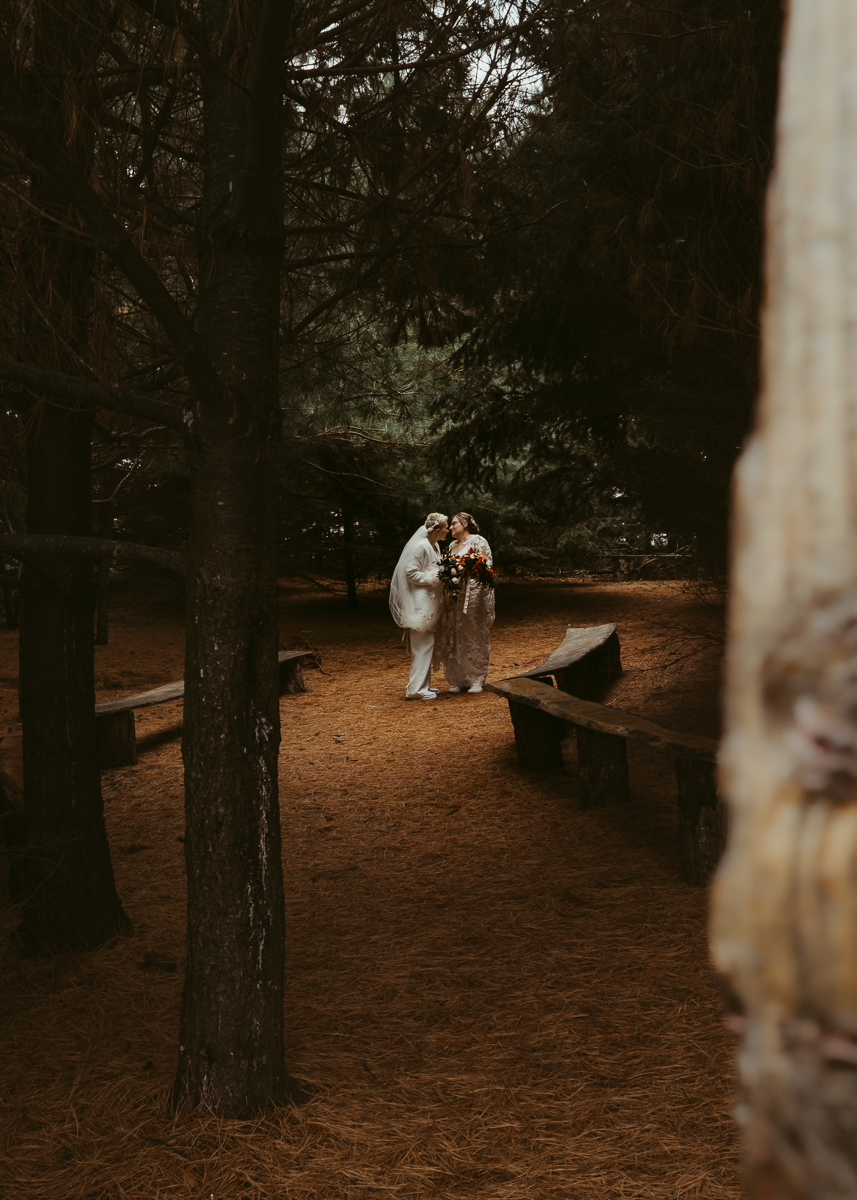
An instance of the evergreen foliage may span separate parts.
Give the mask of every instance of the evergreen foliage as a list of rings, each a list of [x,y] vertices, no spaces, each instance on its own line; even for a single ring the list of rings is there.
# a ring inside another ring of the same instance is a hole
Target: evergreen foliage
[[[408,340],[391,347],[381,326],[351,320],[337,348],[289,372],[288,386],[284,388],[286,429],[280,485],[281,491],[282,566],[287,570],[315,572],[346,580],[349,562],[356,578],[390,571],[404,543],[430,508],[439,504],[438,475],[427,466],[429,401],[449,370],[446,355]]]
[[[470,372],[472,389],[445,395],[435,408],[441,435],[437,453],[450,475],[466,473],[493,486],[503,477],[562,542],[561,530],[576,525],[578,539],[589,529],[595,546],[618,535],[645,550],[649,532],[663,532],[715,569],[724,565],[729,474],[748,425],[757,384],[758,324],[763,196],[770,163],[782,10],[777,0],[762,0],[751,8],[717,0],[564,5],[533,51],[548,84],[531,106],[530,129],[508,179],[528,205],[528,220],[488,241],[484,270],[492,276],[491,300],[475,310],[473,330],[457,358]],[[619,499],[625,514],[609,516]]]
[[[748,422],[756,385],[762,199],[768,174],[781,16],[776,0],[746,8],[724,0],[566,2],[533,6],[358,4],[335,10],[310,2],[296,11],[283,70],[285,97],[280,389],[285,420],[281,486],[284,564],[295,564],[309,545],[322,550],[318,571],[342,569],[349,512],[357,570],[381,569],[425,505],[479,508],[507,565],[580,565],[607,548],[647,549],[653,532],[717,565],[723,562],[729,475]],[[98,148],[92,181],[192,320],[198,307],[205,238],[199,199],[203,185],[202,73],[228,61],[228,46],[214,63],[188,10],[107,3],[93,7],[84,59],[94,67],[63,79],[63,102],[72,128],[88,130]],[[120,529],[152,540],[181,542],[186,478],[177,433],[133,406],[101,417],[95,428],[98,495],[117,494]],[[94,289],[80,374],[134,395],[188,402],[187,373],[162,327],[109,257],[93,249]],[[28,157],[12,139],[6,147],[0,262],[6,297],[0,329],[0,355],[56,368],[67,362],[67,336],[42,319],[22,229],[40,221],[43,242],[91,244],[74,210],[37,207]],[[25,5],[3,0],[7,32],[24,74],[39,79]],[[9,381],[5,394],[13,405],[22,389]]]

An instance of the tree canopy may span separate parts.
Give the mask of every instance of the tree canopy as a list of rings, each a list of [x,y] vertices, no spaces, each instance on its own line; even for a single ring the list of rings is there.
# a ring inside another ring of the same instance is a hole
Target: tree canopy
[[[484,269],[494,279],[488,300],[477,308],[458,359],[469,372],[473,387],[440,397],[440,456],[451,474],[465,472],[490,484],[504,474],[547,524],[558,530],[586,521],[597,530],[664,531],[717,570],[724,562],[731,467],[747,429],[757,384],[763,195],[770,166],[781,22],[778,0],[764,0],[750,9],[714,0],[655,4],[606,2],[557,8],[532,51],[547,83],[531,106],[526,144],[506,182],[526,199],[526,220],[487,241]]]

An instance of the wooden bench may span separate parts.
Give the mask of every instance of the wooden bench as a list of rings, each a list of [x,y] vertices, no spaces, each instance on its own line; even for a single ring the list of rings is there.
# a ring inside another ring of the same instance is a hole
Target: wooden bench
[[[563,766],[561,741],[570,726],[576,730],[581,807],[588,808],[622,805],[631,801],[627,757],[627,740],[634,739],[674,754],[678,791],[682,875],[686,882],[699,885],[707,883],[725,848],[726,814],[716,789],[716,740],[668,730],[647,719],[569,693],[559,685],[569,681],[569,666],[564,665],[563,648],[568,646],[587,654],[586,641],[597,651],[608,645],[610,638],[616,636],[616,649],[604,653],[612,655],[614,678],[618,668],[618,639],[615,626],[603,626],[588,630],[569,630],[563,645],[540,666],[520,676],[485,685],[486,689],[508,700],[519,761],[524,768],[539,770],[555,769]],[[607,672],[601,668],[579,676],[606,691]],[[557,688],[541,681],[551,673],[557,680]],[[570,638],[570,634],[589,635]]]
[[[135,711],[183,698],[185,682],[181,680],[112,701],[97,704],[95,708],[101,768],[110,768],[137,764]],[[279,695],[302,693],[306,691],[301,663],[315,657],[313,650],[279,651]]]
[[[559,690],[586,700],[602,701],[613,682],[621,675],[622,669],[617,624],[611,623],[592,627],[568,628],[562,643],[542,664],[513,678],[543,680],[553,676]],[[563,767],[560,740],[566,730],[537,710],[507,695],[519,759],[524,768],[535,770],[550,770]]]
[[[514,678],[543,679],[553,675],[560,690],[587,700],[601,701],[613,683],[622,673],[618,627],[616,623],[588,627],[569,627],[561,644],[542,664]]]

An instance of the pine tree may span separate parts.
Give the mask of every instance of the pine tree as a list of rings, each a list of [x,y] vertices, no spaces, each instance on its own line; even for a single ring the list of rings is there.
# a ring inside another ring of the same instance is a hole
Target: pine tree
[[[325,352],[331,321],[367,294],[394,338],[410,324],[428,341],[461,319],[440,284],[461,279],[474,252],[469,231],[474,175],[499,171],[491,120],[512,82],[517,47],[534,18],[479,5],[449,3],[429,10],[411,3],[282,4],[279,0],[143,0],[89,5],[80,33],[97,64],[67,79],[73,121],[88,128],[97,149],[90,173],[73,160],[62,124],[46,118],[38,102],[53,87],[31,55],[34,11],[19,0],[1,0],[0,111],[8,186],[22,212],[35,205],[30,180],[46,177],[67,206],[51,218],[58,238],[94,249],[94,311],[76,373],[54,366],[38,344],[21,346],[4,330],[0,380],[38,396],[127,414],[173,431],[182,439],[190,481],[189,539],[183,554],[143,547],[148,557],[182,566],[187,583],[184,742],[188,892],[188,951],[174,1104],[236,1116],[288,1098],[292,1087],[283,1061],[284,927],[277,770],[279,739],[276,601],[277,485],[282,414],[279,392],[290,365]],[[106,548],[78,538],[31,541],[12,534],[0,536],[0,549],[23,554],[34,548],[97,553]],[[6,242],[7,279],[15,283],[14,228]],[[72,104],[84,79],[92,86],[85,104]],[[49,324],[44,335],[52,348],[63,332]]]
[[[547,79],[544,92],[533,98],[530,131],[506,179],[527,207],[516,228],[489,240],[483,270],[496,284],[462,356],[477,367],[484,399],[468,422],[453,404],[441,413],[455,421],[458,468],[518,462],[517,485],[547,515],[591,509],[591,499],[619,495],[639,506],[649,530],[665,531],[720,570],[725,560],[727,503],[732,465],[749,422],[757,383],[759,284],[764,189],[770,166],[781,18],[778,0],[766,0],[750,9],[713,0],[651,5],[609,1],[601,5],[558,5],[544,41],[531,48]]]

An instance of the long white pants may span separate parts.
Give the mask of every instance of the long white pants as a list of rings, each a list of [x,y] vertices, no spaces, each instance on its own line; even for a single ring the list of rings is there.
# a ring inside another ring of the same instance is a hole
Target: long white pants
[[[406,696],[411,697],[426,691],[430,687],[432,658],[435,640],[435,632],[420,632],[413,630],[409,630],[409,634],[411,657],[411,667]]]

